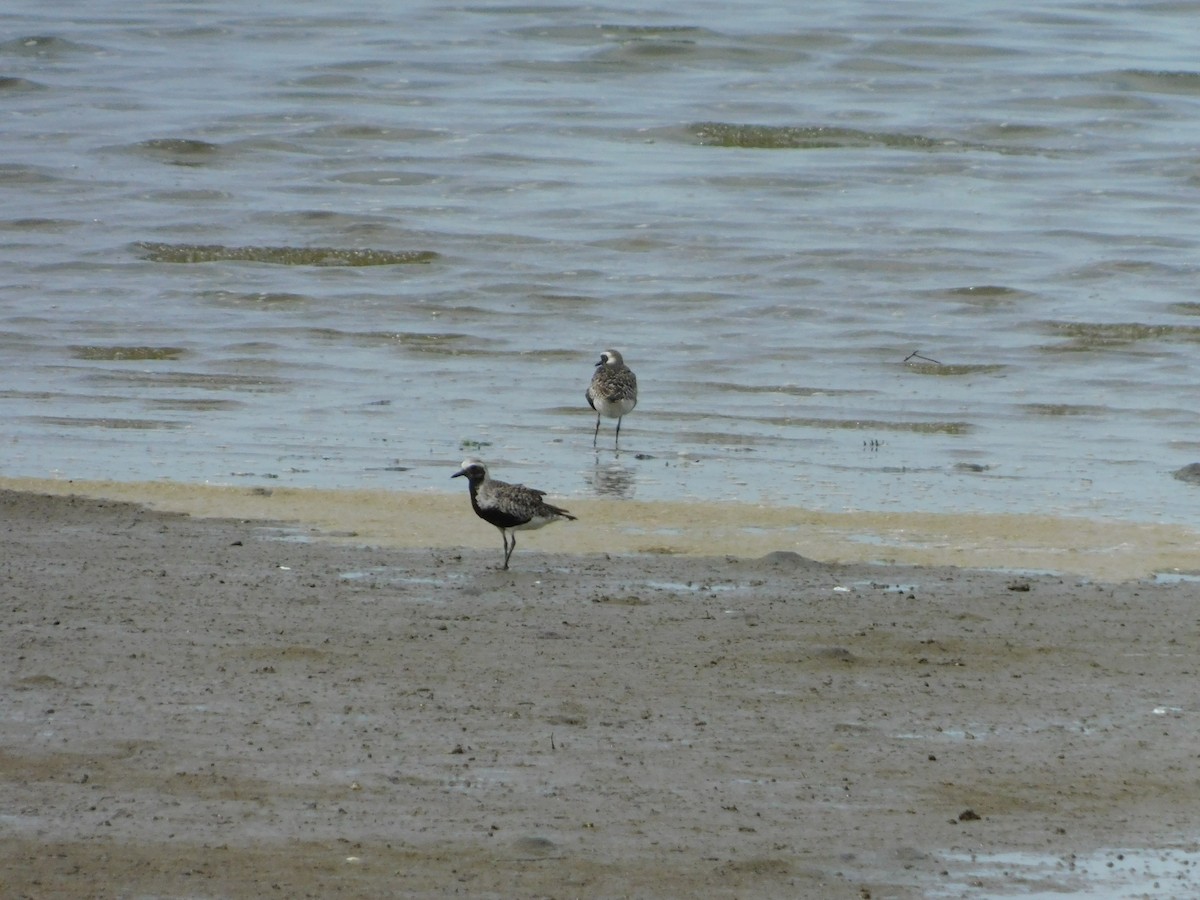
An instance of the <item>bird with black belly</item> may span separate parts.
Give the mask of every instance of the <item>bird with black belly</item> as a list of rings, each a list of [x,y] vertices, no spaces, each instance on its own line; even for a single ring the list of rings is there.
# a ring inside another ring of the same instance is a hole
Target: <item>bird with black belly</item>
[[[514,531],[540,529],[559,519],[576,520],[569,512],[544,501],[544,491],[492,479],[485,464],[478,459],[468,458],[463,461],[460,469],[450,477],[467,477],[472,505],[477,515],[500,530],[504,544],[504,560],[502,568],[507,571],[516,542]]]

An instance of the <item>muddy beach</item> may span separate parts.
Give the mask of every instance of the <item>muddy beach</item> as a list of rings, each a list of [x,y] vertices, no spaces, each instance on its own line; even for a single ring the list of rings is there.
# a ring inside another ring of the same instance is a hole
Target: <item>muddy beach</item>
[[[1035,575],[951,567],[817,562],[791,549],[711,556],[666,552],[557,552],[552,528],[521,544],[509,572],[498,571],[499,535],[464,516],[445,523],[447,533],[469,534],[466,550],[440,535],[421,548],[359,534],[324,535],[285,519],[193,516],[114,500],[3,490],[3,729],[0,733],[0,893],[7,897],[511,896],[970,897],[1123,890],[1122,896],[1193,896],[1200,888],[1197,672],[1200,590],[1188,577],[1102,580],[1078,574]]]

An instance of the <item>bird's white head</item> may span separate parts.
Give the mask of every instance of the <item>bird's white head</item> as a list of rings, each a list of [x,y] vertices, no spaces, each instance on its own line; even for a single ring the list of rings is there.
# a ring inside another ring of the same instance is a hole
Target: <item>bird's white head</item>
[[[611,366],[615,367],[623,365],[623,358],[620,352],[614,349],[606,349],[601,353],[599,362],[596,364],[597,368],[601,366]]]
[[[487,469],[484,463],[476,458],[467,458],[462,461],[461,468],[450,477],[456,477],[465,476],[473,483],[478,483],[487,479],[488,475]]]

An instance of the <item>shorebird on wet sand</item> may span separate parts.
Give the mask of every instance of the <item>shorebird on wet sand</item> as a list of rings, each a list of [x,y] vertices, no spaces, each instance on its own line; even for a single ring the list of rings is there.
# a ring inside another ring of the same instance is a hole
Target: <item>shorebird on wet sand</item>
[[[633,371],[626,366],[619,351],[612,349],[602,351],[586,394],[589,405],[597,412],[597,417],[593,445],[597,442],[601,417],[616,418],[617,423],[614,447],[618,444],[621,419],[635,408],[637,401],[637,380]]]
[[[515,531],[537,529],[559,519],[576,520],[574,516],[565,510],[544,502],[544,491],[491,479],[487,468],[483,462],[473,457],[463,460],[460,470],[450,477],[465,476],[468,480],[472,506],[477,515],[501,531],[504,544],[504,562],[502,568],[506,570],[515,545]]]

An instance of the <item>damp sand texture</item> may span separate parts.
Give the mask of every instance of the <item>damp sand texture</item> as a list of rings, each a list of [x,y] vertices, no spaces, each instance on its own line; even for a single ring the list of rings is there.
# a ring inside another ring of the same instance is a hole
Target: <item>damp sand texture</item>
[[[3,894],[26,897],[181,895],[208,897],[522,895],[905,898],[1133,889],[1169,896],[1194,896],[1197,821],[1194,584],[1135,581],[1113,583],[935,567],[832,565],[782,550],[759,557],[549,552],[523,545],[519,569],[498,573],[495,548],[369,546],[348,534],[332,541],[233,511],[223,520],[165,512],[111,500],[3,491],[4,727],[0,740],[5,839],[0,845]]]

